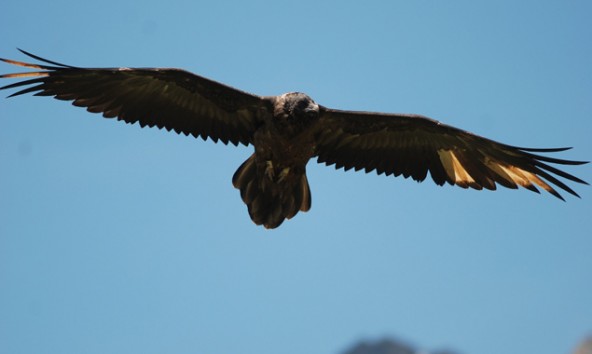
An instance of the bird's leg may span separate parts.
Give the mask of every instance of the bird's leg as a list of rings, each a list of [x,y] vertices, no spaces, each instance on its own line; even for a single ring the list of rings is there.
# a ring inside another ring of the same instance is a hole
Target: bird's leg
[[[265,171],[265,175],[271,180],[277,183],[282,182],[288,175],[290,171],[290,167],[286,167],[280,170],[278,175],[277,173],[276,175],[275,167],[272,161],[267,159],[266,164]]]
[[[273,164],[271,160],[267,160],[266,162],[265,175],[271,180],[273,180],[275,176],[275,173]]]
[[[288,167],[284,167],[279,174],[279,177],[277,181],[278,183],[283,181],[287,176],[289,174],[290,168]]]

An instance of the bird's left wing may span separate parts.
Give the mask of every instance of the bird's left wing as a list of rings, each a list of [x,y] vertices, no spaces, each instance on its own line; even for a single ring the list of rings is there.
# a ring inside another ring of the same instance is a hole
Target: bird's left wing
[[[541,155],[539,154],[562,151],[569,148],[537,149],[515,147],[496,142],[419,115],[389,114],[335,110],[321,107],[316,144],[316,152],[319,162],[339,168],[372,171],[382,174],[409,177],[421,182],[426,178],[428,171],[436,184],[443,185],[445,182],[467,188],[496,190],[496,183],[509,188],[523,187],[538,193],[536,185],[563,200],[562,196],[550,185],[552,184],[573,195],[578,196],[576,192],[556,177],[557,176],[576,182],[588,184],[584,181],[551,165],[579,165],[587,162],[566,160]]]
[[[217,141],[247,144],[252,143],[252,137],[259,120],[259,114],[262,108],[268,108],[269,102],[258,96],[247,93],[180,69],[142,68],[79,68],[50,61],[23,51],[24,54],[51,65],[39,64],[32,64],[0,58],[4,62],[28,68],[38,69],[38,71],[0,75],[0,78],[12,78],[33,77],[33,78],[1,87],[3,89],[26,87],[8,97],[34,92],[36,96],[53,96],[57,99],[72,101],[74,105],[84,107],[90,112],[101,113],[107,118],[116,118],[131,124],[137,122],[142,126],[163,128],[187,135],[199,136]]]

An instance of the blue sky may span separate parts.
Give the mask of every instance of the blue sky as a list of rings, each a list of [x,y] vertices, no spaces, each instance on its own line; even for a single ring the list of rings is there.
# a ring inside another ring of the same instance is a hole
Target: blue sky
[[[523,190],[472,191],[362,173],[344,172],[311,162],[308,166],[313,208],[272,231],[254,225],[231,182],[233,172],[252,151],[105,120],[66,103],[46,98],[21,97],[0,102],[0,353],[250,353],[317,354],[338,353],[359,339],[395,336],[424,348],[452,348],[463,353],[567,353],[592,330],[592,188],[574,185],[582,199],[567,196],[567,203]],[[583,160],[592,159],[592,89],[590,1],[445,1],[336,2],[188,1],[88,2],[58,1],[7,2],[0,13],[0,57],[23,59],[16,46],[53,60],[79,66],[179,67],[263,96],[302,90],[327,107],[375,111],[419,113],[508,144],[536,147],[575,146],[559,157]],[[566,169],[592,182],[592,165]],[[0,73],[16,71],[3,63]]]

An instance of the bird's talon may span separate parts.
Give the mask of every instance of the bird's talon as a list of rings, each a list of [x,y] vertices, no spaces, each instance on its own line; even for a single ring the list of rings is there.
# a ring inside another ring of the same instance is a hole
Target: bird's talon
[[[275,176],[275,174],[272,161],[266,161],[266,165],[265,174],[270,180],[273,180]]]
[[[282,182],[289,173],[290,169],[291,168],[287,167],[283,169],[282,170],[279,175],[278,182]]]

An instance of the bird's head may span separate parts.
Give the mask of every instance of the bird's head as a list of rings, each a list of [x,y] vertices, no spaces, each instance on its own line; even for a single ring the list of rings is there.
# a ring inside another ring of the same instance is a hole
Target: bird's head
[[[281,95],[277,99],[274,109],[274,116],[280,120],[284,120],[290,123],[301,122],[303,123],[312,121],[318,118],[320,109],[318,104],[317,104],[306,94],[298,92],[292,92]]]

